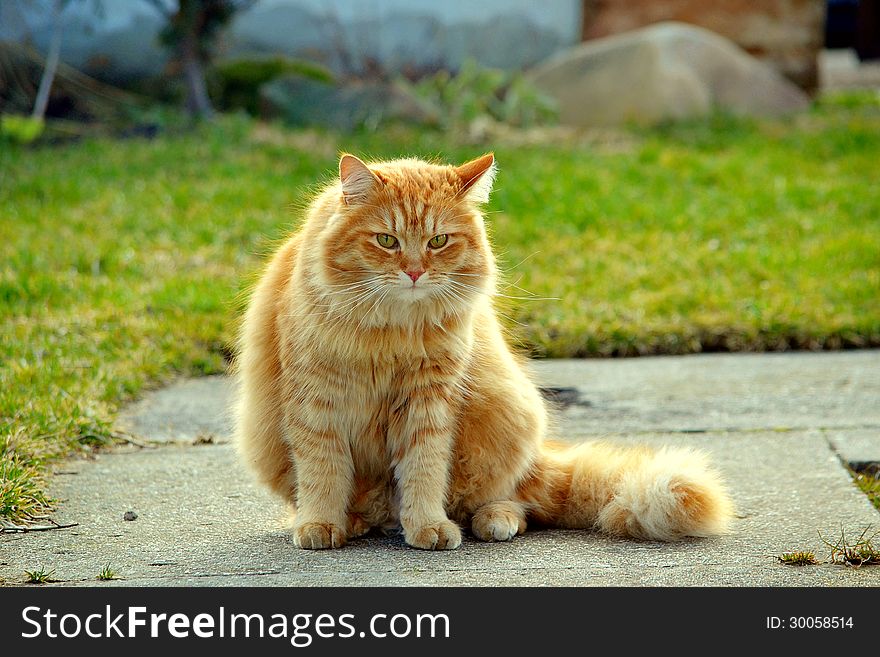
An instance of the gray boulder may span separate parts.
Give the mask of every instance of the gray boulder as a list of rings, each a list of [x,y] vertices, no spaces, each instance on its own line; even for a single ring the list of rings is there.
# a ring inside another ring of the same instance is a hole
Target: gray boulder
[[[736,114],[754,116],[786,114],[806,108],[811,100],[799,88],[725,38],[705,29],[677,22],[664,22],[630,32],[583,43],[548,59],[530,72],[528,78],[539,88],[558,102],[561,123],[584,127],[618,125],[629,122],[644,124],[702,116],[718,109]]]

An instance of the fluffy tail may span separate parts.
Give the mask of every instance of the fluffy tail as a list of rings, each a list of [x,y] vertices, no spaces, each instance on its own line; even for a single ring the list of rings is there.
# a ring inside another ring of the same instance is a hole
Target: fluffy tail
[[[541,459],[519,489],[519,496],[532,520],[545,525],[570,528],[593,528],[612,535],[641,539],[671,541],[687,536],[704,537],[725,533],[733,512],[733,506],[719,475],[708,464],[704,454],[696,450],[665,447],[655,451],[645,447],[615,447],[605,443],[588,443],[572,446],[547,441]]]

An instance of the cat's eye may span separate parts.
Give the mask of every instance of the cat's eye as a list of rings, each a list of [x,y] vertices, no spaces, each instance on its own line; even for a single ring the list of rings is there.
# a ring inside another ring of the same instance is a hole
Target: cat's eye
[[[433,237],[428,243],[430,247],[435,249],[442,248],[446,244],[448,240],[448,236],[445,234],[441,234]]]
[[[397,245],[398,241],[395,237],[387,234],[377,234],[377,241],[382,247],[390,249],[393,248]]]

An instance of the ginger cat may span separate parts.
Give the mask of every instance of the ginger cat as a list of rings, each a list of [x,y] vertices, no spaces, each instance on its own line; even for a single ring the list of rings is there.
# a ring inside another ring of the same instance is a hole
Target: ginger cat
[[[594,528],[612,535],[661,540],[723,533],[733,510],[723,484],[698,451],[677,449],[618,448],[602,443],[570,445],[545,440],[546,412],[541,395],[506,342],[492,305],[497,269],[478,207],[487,201],[495,173],[494,155],[488,154],[459,166],[441,166],[411,159],[366,164],[352,155],[341,156],[338,179],[313,200],[303,226],[276,252],[255,289],[244,321],[239,356],[240,398],[237,410],[237,443],[241,453],[263,481],[295,507],[293,540],[301,549],[335,548],[375,527],[401,526],[407,544],[422,549],[455,549],[461,544],[463,524],[481,541],[505,541],[525,531],[527,524],[573,528]]]

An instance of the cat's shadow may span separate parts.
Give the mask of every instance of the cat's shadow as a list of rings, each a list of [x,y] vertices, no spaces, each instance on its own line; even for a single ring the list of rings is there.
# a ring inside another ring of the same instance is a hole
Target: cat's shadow
[[[415,549],[407,545],[401,533],[387,534],[377,530],[352,540],[342,548],[331,550],[304,550],[296,548],[289,529],[280,528],[242,538],[227,557],[251,565],[254,569],[284,572],[313,572],[345,570],[352,572],[383,572],[410,571],[414,568],[478,571],[545,568],[624,567],[639,558],[690,561],[708,553],[716,539],[687,539],[673,543],[667,543],[613,538],[593,531],[537,528],[506,542],[483,542],[465,531],[462,544],[458,549],[449,551],[431,551]]]

